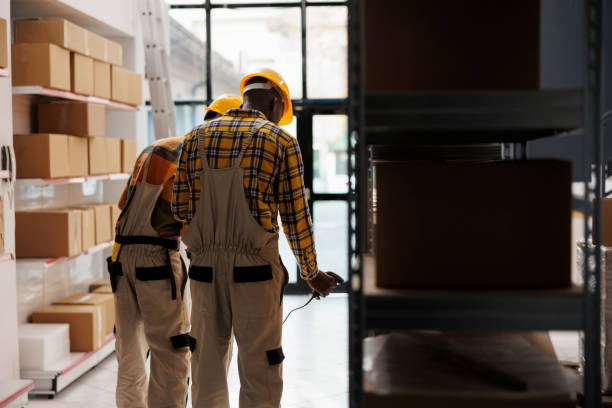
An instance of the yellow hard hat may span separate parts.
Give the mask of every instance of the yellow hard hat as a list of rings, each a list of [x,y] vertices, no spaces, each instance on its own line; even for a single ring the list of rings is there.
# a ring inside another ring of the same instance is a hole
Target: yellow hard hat
[[[279,123],[280,126],[288,125],[292,122],[293,118],[292,104],[288,86],[283,77],[277,72],[269,68],[261,68],[247,75],[242,79],[240,87],[242,96],[244,93],[244,89],[247,82],[254,77],[262,77],[267,79],[277,86],[281,91],[284,104],[284,111]]]
[[[238,109],[242,104],[242,98],[236,95],[232,94],[223,94],[212,102],[206,109],[206,111],[213,111],[223,115],[231,109]]]

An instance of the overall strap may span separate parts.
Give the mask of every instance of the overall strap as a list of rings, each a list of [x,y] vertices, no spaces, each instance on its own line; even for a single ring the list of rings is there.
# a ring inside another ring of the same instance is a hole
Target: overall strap
[[[240,167],[240,164],[242,160],[246,150],[250,144],[252,139],[254,135],[258,133],[261,128],[265,126],[268,122],[267,120],[262,120],[254,126],[254,129],[250,131],[246,141],[241,150],[239,155],[234,163],[232,167],[236,168]]]

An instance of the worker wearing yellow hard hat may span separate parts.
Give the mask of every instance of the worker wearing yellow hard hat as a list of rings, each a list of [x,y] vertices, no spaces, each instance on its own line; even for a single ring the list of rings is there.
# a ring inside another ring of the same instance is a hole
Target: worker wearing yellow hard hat
[[[187,281],[187,272],[178,251],[179,239],[185,229],[183,224],[175,219],[170,208],[174,178],[184,136],[161,139],[145,149],[138,158],[129,181],[122,194],[118,204],[122,211],[116,227],[116,235],[112,258],[107,261],[116,303],[116,351],[118,363],[118,377],[116,395],[117,408],[174,407],[185,406],[190,368],[190,322],[188,312],[188,300],[184,291]],[[215,114],[222,115],[229,109],[241,107],[242,99],[234,95],[223,95],[211,104]],[[151,350],[150,379],[147,382],[146,365],[147,350]]]
[[[279,256],[278,244],[280,228],[277,221],[279,212],[284,231],[300,266],[300,276],[322,296],[327,296],[336,284],[335,279],[318,269],[312,224],[303,178],[303,164],[298,142],[278,125],[291,123],[293,117],[289,88],[281,75],[268,67],[245,76],[241,82],[242,108],[229,110],[223,117],[200,125],[186,137],[175,180],[172,208],[175,218],[189,225],[182,239],[187,246],[191,261],[189,273],[192,302],[192,336],[197,344],[192,354],[192,403],[194,408],[229,408],[227,368],[231,355],[232,332],[238,345],[238,362],[241,385],[240,407],[279,407],[283,388],[282,367],[284,356],[281,345],[282,329],[282,297],[289,276]]]
[[[239,96],[231,94],[223,94],[213,101],[206,109],[206,114],[204,118],[205,121],[214,119],[225,114],[228,110],[240,108],[242,104],[242,98]]]

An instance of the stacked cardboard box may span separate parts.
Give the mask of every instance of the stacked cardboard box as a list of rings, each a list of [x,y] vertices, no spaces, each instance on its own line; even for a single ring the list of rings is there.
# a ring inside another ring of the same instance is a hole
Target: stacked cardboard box
[[[0,68],[8,68],[8,41],[7,20],[0,18]]]
[[[15,44],[12,49],[13,55],[13,71],[19,74],[13,76],[13,85],[37,85],[71,91],[78,94],[90,95],[136,105],[142,104],[142,76],[138,74],[122,68],[122,49],[121,45],[82,28],[66,20],[59,18],[19,20],[14,22]],[[117,77],[117,81],[126,87],[114,96],[111,88],[112,80],[111,66],[120,68],[121,72]]]
[[[112,236],[111,231],[111,205],[107,204],[100,204],[92,206],[95,214],[95,228],[96,244],[101,244],[110,241]]]
[[[20,369],[23,371],[33,370],[40,371],[45,371],[57,368],[57,363],[68,357],[70,352],[69,324],[58,323],[58,324],[26,324],[20,325],[18,331],[19,341]]]
[[[103,336],[113,333],[115,321],[115,308],[114,297],[108,294],[90,293],[85,294],[76,294],[54,302],[55,305],[93,305],[100,306],[102,311],[101,314],[103,325]]]
[[[70,347],[72,352],[87,352],[99,349],[102,345],[106,337],[104,333],[104,324],[102,306],[98,304],[94,305],[88,305],[79,304],[75,305],[53,305],[34,311],[32,315],[32,323],[65,323],[69,324],[70,339]]]
[[[120,102],[133,105],[138,105],[142,104],[142,78],[140,74],[128,70],[122,67],[113,65],[111,72],[112,84],[111,95],[111,99]]]
[[[127,140],[122,140],[121,149],[122,147],[121,160],[122,162],[121,167],[121,171],[124,173],[131,174],[136,160],[137,154],[137,147],[136,142]]]

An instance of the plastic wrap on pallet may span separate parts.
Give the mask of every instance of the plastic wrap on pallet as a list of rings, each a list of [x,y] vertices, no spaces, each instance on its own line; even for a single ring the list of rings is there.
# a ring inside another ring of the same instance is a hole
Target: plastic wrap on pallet
[[[601,272],[602,270],[601,289],[601,329],[601,345],[602,367],[602,392],[607,393],[612,392],[612,293],[608,297],[607,290],[608,287],[612,288],[612,247],[605,247],[601,246]],[[584,251],[585,245],[583,241],[577,244],[577,264],[580,271],[582,271],[585,259],[585,255]],[[584,367],[583,331],[581,332],[580,351],[580,361],[581,371]],[[595,269],[594,259],[591,259],[591,269]]]

